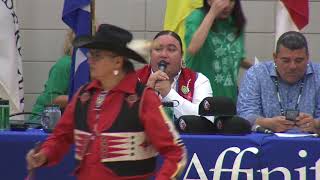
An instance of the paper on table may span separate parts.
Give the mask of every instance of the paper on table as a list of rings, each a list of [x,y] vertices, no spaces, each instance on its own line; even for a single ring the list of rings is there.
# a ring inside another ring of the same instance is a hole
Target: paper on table
[[[255,55],[254,60],[254,65],[259,64],[261,62],[259,60]]]
[[[273,133],[279,137],[318,137],[318,134],[300,134],[296,133],[298,134],[290,133]]]

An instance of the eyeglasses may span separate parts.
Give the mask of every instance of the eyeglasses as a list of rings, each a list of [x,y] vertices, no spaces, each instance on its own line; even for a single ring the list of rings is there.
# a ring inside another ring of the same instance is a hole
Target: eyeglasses
[[[102,59],[107,57],[112,58],[116,57],[119,55],[111,54],[107,54],[101,51],[97,50],[98,51],[90,51],[85,55],[90,59],[95,61],[99,61],[102,60]]]

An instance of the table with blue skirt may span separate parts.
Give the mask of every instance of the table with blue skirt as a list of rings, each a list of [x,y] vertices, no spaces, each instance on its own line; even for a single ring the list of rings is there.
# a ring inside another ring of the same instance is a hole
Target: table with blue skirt
[[[278,137],[275,135],[254,133],[243,136],[205,135],[181,135],[188,152],[188,160],[184,171],[180,179],[199,179],[203,180],[236,179],[260,180],[265,179],[273,180],[288,179],[313,179],[320,180],[320,138],[316,137],[300,137],[292,138]],[[40,130],[28,130],[23,132],[13,131],[0,131],[0,168],[1,172],[0,179],[9,180],[23,180],[27,175],[25,157],[26,153],[33,147],[36,142],[45,140],[48,135]],[[70,151],[59,165],[47,168],[40,168],[36,170],[35,177],[36,180],[73,180],[76,178],[72,174],[75,164],[73,156],[73,150]]]

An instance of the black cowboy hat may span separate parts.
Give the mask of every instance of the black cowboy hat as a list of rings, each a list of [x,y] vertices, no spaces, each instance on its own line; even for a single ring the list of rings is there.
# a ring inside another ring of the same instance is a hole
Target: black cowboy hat
[[[131,49],[127,47],[127,44],[131,41],[133,37],[131,33],[128,31],[119,27],[109,24],[101,24],[98,29],[94,36],[86,35],[77,37],[73,42],[73,46],[77,48],[101,49],[111,51],[119,55],[121,55],[137,61],[143,63],[147,63],[145,59],[137,53]]]

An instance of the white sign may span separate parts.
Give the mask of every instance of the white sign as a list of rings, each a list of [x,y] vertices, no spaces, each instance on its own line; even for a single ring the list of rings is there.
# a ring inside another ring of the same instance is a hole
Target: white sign
[[[291,174],[290,170],[285,167],[277,167],[270,169],[266,167],[262,169],[254,170],[253,168],[247,169],[241,169],[241,163],[246,160],[243,158],[244,154],[249,153],[256,155],[260,150],[255,147],[250,147],[243,150],[237,147],[230,147],[221,152],[216,161],[214,168],[208,170],[213,173],[212,178],[210,177],[208,178],[215,180],[220,180],[221,174],[224,173],[231,173],[231,180],[238,180],[239,174],[244,172],[247,180],[253,180],[254,174],[255,171],[261,174],[261,180],[269,180],[270,175],[275,172],[282,173],[283,177],[283,180],[291,180]],[[194,153],[191,159],[183,179],[186,180],[190,172],[190,171],[193,164],[200,179],[201,180],[208,180],[206,173],[202,166],[201,161],[196,153]],[[304,166],[295,168],[294,171],[298,172],[299,176],[299,180],[306,180],[307,170],[315,170],[315,180],[320,180],[320,158],[315,162],[315,166],[309,167]],[[235,153],[237,155],[233,163],[232,169],[224,169],[222,168],[224,161],[225,157],[231,153]],[[307,151],[301,149],[297,155],[301,158],[307,158]]]

